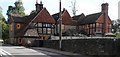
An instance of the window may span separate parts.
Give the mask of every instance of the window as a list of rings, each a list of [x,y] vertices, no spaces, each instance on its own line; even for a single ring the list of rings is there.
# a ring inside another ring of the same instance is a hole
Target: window
[[[108,28],[111,28],[111,24],[108,24]]]
[[[95,24],[93,24],[93,27],[95,27]]]
[[[91,26],[90,31],[91,36],[94,32],[95,34],[95,24],[90,24],[90,28]]]
[[[37,26],[42,27],[42,24],[40,23],[37,24],[39,25]]]
[[[17,23],[17,29],[20,29],[20,23]]]
[[[90,24],[90,28],[94,27],[93,26],[93,24]]]
[[[52,33],[50,28],[47,29],[48,32],[46,33],[51,34]]]
[[[96,23],[97,27],[99,26],[99,23]]]
[[[87,25],[87,29],[89,29],[89,25]]]
[[[43,34],[46,34],[47,31],[46,28],[43,28]]]
[[[46,24],[43,24],[43,27],[46,27]]]
[[[53,29],[54,29],[54,25],[49,23],[38,23],[37,25],[36,23],[36,28],[38,25],[38,29],[37,27],[39,33],[42,34],[51,34]]]
[[[111,32],[111,24],[108,24],[108,32]]]
[[[96,23],[96,26],[97,32],[103,32],[101,31],[102,29],[102,24],[98,23]]]

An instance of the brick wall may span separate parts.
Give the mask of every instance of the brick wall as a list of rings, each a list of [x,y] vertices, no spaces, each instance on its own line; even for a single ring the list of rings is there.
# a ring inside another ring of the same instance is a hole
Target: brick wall
[[[71,52],[78,53],[86,55],[116,55],[120,53],[120,48],[119,50],[120,46],[120,39],[71,39],[73,40],[70,39],[68,40],[62,40],[62,49],[63,51],[67,51]],[[42,45],[44,47],[56,49],[60,50],[59,49],[59,40],[44,40],[46,41],[41,41],[43,42]]]

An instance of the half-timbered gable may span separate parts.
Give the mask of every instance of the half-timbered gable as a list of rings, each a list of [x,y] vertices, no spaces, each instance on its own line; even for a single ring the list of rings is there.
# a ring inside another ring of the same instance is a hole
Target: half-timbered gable
[[[49,35],[47,34],[51,35],[49,34],[54,34],[54,25],[55,21],[51,15],[49,13],[46,8],[43,8],[35,17],[34,19],[33,17],[33,19],[29,24],[27,27],[28,28],[26,33],[25,36],[32,36],[32,35],[36,36],[37,35],[39,37],[41,35]],[[36,32],[34,34],[30,32],[32,31]],[[36,33],[37,33],[37,34],[36,34]]]
[[[63,33],[70,29],[76,29],[75,21],[73,20],[72,19],[72,18],[66,9],[63,9],[61,17],[62,19],[62,33]],[[51,15],[53,16],[56,21],[57,19],[57,23],[56,30],[58,34],[59,31],[59,24],[58,26],[59,22],[59,13],[55,13],[57,14]]]
[[[11,41],[15,41],[20,44],[23,44],[18,42],[20,42],[25,40],[26,41],[25,39],[29,40],[27,39],[29,38],[33,40],[30,40],[31,42],[35,40],[35,37],[37,39],[41,39],[45,38],[48,39],[50,35],[53,35],[54,33],[54,28],[55,24],[54,26],[55,21],[51,15],[49,13],[45,7],[44,9],[42,2],[40,3],[42,4],[38,4],[37,2],[36,7],[36,11],[31,13],[30,15],[21,17],[19,16],[11,16],[10,21],[10,29],[11,27],[10,31],[10,35],[11,37],[9,38],[13,39],[15,39]],[[25,42],[22,43],[25,44]]]

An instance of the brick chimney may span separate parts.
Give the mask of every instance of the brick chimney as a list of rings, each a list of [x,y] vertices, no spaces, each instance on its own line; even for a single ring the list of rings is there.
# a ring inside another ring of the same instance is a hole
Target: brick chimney
[[[110,4],[106,3],[104,3],[100,6],[102,6],[101,10],[102,8],[102,13],[106,13],[104,14],[108,15],[108,5]]]
[[[40,10],[44,9],[43,8],[43,5],[41,0],[40,2]]]
[[[42,10],[43,9],[43,5],[41,0],[40,3],[40,5],[37,1],[35,5],[36,7],[36,12],[38,12]]]
[[[108,21],[106,21],[108,14],[108,3],[104,3],[100,6],[102,6],[101,12],[103,13],[104,23],[103,24],[103,28],[102,35],[104,38],[105,35],[107,26],[105,25],[107,25],[106,22]]]

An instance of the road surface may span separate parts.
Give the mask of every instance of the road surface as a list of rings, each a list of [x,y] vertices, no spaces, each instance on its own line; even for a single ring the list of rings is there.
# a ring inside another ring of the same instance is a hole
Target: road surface
[[[6,45],[4,46],[0,46],[0,52],[1,50],[0,55],[2,55],[2,57],[68,57],[70,57],[62,54],[46,51],[42,50],[37,50],[28,48],[21,46],[12,46]],[[1,45],[1,42],[0,44]],[[5,56],[3,56],[3,55],[4,55]]]

